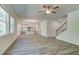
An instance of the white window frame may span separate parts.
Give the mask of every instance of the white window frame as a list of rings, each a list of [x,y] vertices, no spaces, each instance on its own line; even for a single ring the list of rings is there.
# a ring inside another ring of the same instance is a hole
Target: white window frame
[[[4,27],[6,27],[5,32],[6,30],[5,34],[2,35],[2,33],[0,36],[8,35],[11,34],[15,32],[15,21],[14,17],[13,17],[8,13],[7,13],[5,9],[0,6],[1,10],[0,11],[1,11],[0,18],[1,18],[6,20],[0,20],[0,22],[5,22],[6,26]],[[3,16],[2,11],[6,13],[7,14],[4,14]],[[2,17],[3,17],[4,18],[2,18]],[[5,17],[6,17],[7,18],[5,18]],[[12,19],[11,20],[11,18],[12,18]],[[12,22],[12,23],[11,24],[11,22]]]
[[[9,14],[6,11],[5,9],[3,9],[2,7],[0,7],[1,10],[0,11],[1,11],[1,15],[0,18],[5,19],[5,20],[0,20],[0,22],[5,22],[5,27],[6,27],[5,32],[3,35],[0,35],[0,36],[8,35],[8,31],[7,28],[8,26],[7,25],[9,25]],[[2,14],[2,12],[5,12],[6,14],[4,15]],[[2,17],[2,16],[4,16]],[[3,17],[4,17],[4,18]],[[5,18],[6,17],[6,18]],[[7,21],[8,20],[8,21]]]
[[[11,15],[10,18],[10,33],[14,33],[14,28],[15,30],[14,26],[15,28],[15,20]]]

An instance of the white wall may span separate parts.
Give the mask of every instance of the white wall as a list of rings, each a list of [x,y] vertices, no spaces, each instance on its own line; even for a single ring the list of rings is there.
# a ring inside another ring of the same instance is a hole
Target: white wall
[[[67,17],[63,17],[59,19],[58,18],[55,22],[54,20],[54,25],[55,29],[57,29],[66,22],[67,22]]]
[[[40,34],[41,30],[40,32],[40,22],[37,22],[36,25],[36,33],[39,34]]]
[[[54,25],[54,20],[44,20],[40,22],[40,35],[47,37],[55,37],[56,35],[56,31]]]
[[[47,36],[50,37],[55,37],[56,35],[56,31],[54,26],[54,22],[56,21],[53,20],[48,20],[47,23]]]
[[[44,20],[40,22],[40,35],[47,37],[47,20]]]
[[[9,9],[10,6],[5,5],[1,5],[9,14],[10,12],[10,16],[11,14],[14,18],[15,17],[16,20],[14,21],[16,22],[15,25],[15,32],[12,34],[10,34],[3,36],[0,37],[0,54],[3,54],[10,45],[16,40],[17,36],[17,27],[18,17],[14,14],[15,13],[11,11],[13,10]]]
[[[21,33],[21,22],[17,23],[17,35],[19,36]]]
[[[17,36],[15,33],[14,34],[10,34],[5,36],[0,37],[0,54],[3,54],[10,45],[16,40]]]
[[[67,30],[62,33],[61,34],[57,36],[57,40],[58,39],[69,42],[74,44],[79,45],[79,9],[78,11],[74,11],[74,12],[68,14],[68,19],[67,17],[68,22],[67,26]]]

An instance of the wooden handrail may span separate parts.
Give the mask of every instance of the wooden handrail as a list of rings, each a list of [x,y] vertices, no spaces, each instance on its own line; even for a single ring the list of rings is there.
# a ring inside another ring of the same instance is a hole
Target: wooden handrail
[[[60,34],[58,33],[57,32],[57,31],[61,29],[63,25],[64,26],[66,23],[67,25],[67,21],[63,24],[56,30],[56,35]],[[60,30],[62,31],[66,30],[65,28],[64,30]],[[66,27],[67,29],[67,26]]]
[[[67,24],[67,21],[59,27],[56,31],[60,29],[63,25]]]

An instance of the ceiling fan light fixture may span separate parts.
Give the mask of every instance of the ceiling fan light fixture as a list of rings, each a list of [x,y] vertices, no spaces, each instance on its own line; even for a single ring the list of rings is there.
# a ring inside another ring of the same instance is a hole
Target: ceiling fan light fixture
[[[42,10],[39,12],[44,12],[45,14],[46,15],[51,13],[55,14],[56,13],[56,9],[60,8],[59,7],[58,5],[53,6],[51,5],[46,5],[48,4],[42,6]]]
[[[48,14],[52,12],[50,11],[46,11],[47,12],[44,12]]]

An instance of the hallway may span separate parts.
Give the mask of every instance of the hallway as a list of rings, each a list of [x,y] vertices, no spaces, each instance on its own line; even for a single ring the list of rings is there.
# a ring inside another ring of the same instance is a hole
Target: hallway
[[[73,54],[71,55],[75,54],[79,54],[79,46],[74,45],[63,41],[61,41],[51,37],[50,39],[50,37],[48,38],[38,35],[21,35],[16,41],[4,54],[5,55],[63,55],[61,54],[65,55],[69,55]]]

